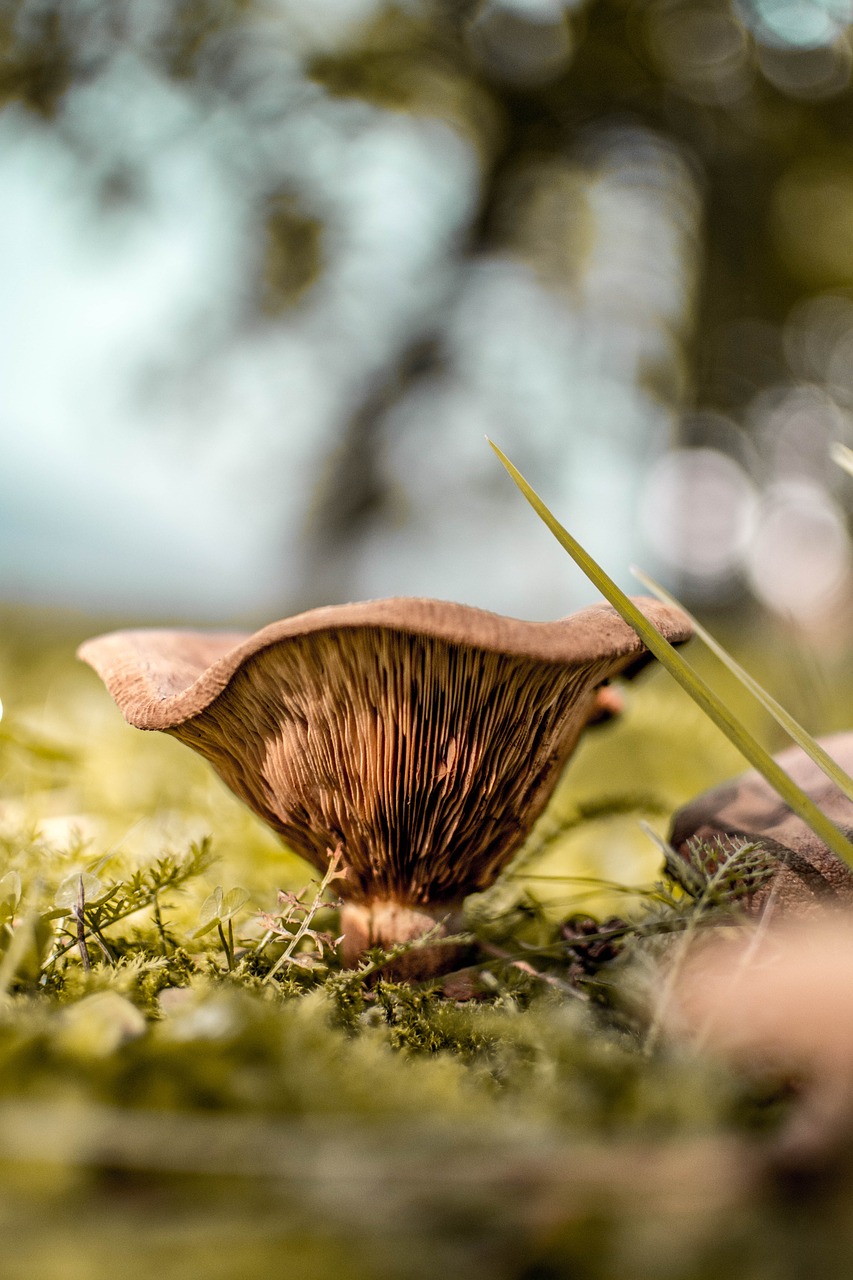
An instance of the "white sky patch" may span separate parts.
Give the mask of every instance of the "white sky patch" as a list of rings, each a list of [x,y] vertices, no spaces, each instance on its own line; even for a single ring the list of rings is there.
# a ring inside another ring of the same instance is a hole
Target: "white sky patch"
[[[61,134],[15,108],[0,113],[0,243],[10,247],[0,309],[0,594],[102,607],[220,617],[269,606],[299,583],[299,546],[316,483],[347,416],[396,343],[404,343],[441,299],[443,255],[474,200],[477,164],[471,149],[444,124],[339,104],[309,105],[301,126],[325,137],[323,157],[307,147],[290,156],[290,181],[312,187],[326,218],[324,275],[304,301],[273,324],[243,326],[240,317],[257,255],[257,175],[263,173],[262,145],[233,146],[239,127],[221,114],[208,118],[134,59],[121,57],[99,79],[68,95]],[[137,190],[104,206],[99,193],[126,168]]]

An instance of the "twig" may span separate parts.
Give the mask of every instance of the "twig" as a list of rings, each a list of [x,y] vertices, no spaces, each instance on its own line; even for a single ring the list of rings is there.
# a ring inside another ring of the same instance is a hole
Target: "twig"
[[[217,922],[217,931],[224,951],[226,955],[227,967],[230,973],[233,969],[233,946],[229,946],[229,941],[223,930],[221,922]],[[229,931],[233,944],[233,932],[229,927]]]
[[[79,878],[79,884],[77,902],[73,910],[76,921],[76,940],[84,970],[88,972],[91,968],[91,962],[85,938],[85,924],[84,919],[85,895],[83,878],[82,873]]]
[[[159,896],[155,890],[153,901],[153,914],[156,928],[161,941],[164,955],[168,955],[169,948],[169,944],[164,925],[160,908]]]
[[[328,868],[311,904],[305,911],[303,919],[292,936],[285,950],[267,974],[263,980],[264,984],[269,983],[284,965],[291,961],[298,945],[305,937],[312,933],[311,926],[314,917],[319,909],[324,906],[323,895],[332,882],[346,874],[339,869],[343,851],[340,844],[331,856]]]
[[[513,958],[512,954],[490,943],[480,942],[482,950],[496,959],[506,962],[512,967],[583,1002],[589,1002],[590,996],[586,993],[581,991],[553,975],[542,972],[536,969],[527,961]]]

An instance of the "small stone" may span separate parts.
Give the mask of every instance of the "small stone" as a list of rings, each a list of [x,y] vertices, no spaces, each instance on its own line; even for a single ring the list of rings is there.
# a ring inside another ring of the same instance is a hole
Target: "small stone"
[[[774,912],[804,914],[830,904],[853,906],[853,872],[783,800],[755,769],[704,793],[675,813],[669,842],[682,857],[687,857],[688,845],[697,840],[726,852],[733,851],[745,842],[761,842],[773,874],[739,902],[752,914],[761,914],[771,901]],[[853,838],[853,803],[798,746],[776,755],[776,761],[848,838]],[[818,740],[829,755],[848,772],[853,768],[853,733],[842,733]]]

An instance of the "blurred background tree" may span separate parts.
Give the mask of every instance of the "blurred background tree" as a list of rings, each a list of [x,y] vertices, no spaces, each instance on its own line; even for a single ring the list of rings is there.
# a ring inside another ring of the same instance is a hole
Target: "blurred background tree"
[[[493,435],[611,572],[628,585],[627,565],[638,558],[691,600],[718,606],[748,600],[829,635],[845,628],[850,594],[849,481],[828,462],[827,443],[853,437],[853,105],[850,0],[408,0],[109,0],[7,0],[0,11],[0,235],[6,266],[0,306],[0,595],[8,601],[57,601],[139,617],[262,618],[330,600],[389,594],[434,594],[537,617],[563,612],[591,596],[509,488],[482,439]]]

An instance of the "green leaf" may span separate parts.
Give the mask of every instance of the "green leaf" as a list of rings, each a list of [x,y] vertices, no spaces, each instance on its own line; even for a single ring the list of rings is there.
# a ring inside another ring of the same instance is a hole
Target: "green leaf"
[[[19,873],[13,870],[5,874],[0,880],[0,903],[9,907],[10,914],[14,914],[20,902],[22,894],[22,881]]]
[[[192,938],[199,938],[222,921],[223,895],[223,890],[221,886],[217,886],[212,893],[203,902],[199,915],[199,925],[193,934]]]
[[[13,935],[0,963],[0,997],[4,996],[10,989],[16,977],[24,975],[31,979],[37,975],[53,936],[52,931],[36,913],[29,913],[14,931]]]
[[[236,887],[227,892],[222,900],[219,920],[224,923],[233,918],[242,908],[250,898],[249,892],[241,887]]]
[[[54,904],[58,907],[76,907],[79,899],[81,879],[85,904],[94,905],[105,890],[102,880],[86,872],[81,873],[75,872],[63,880],[57,889],[54,898]]]
[[[788,805],[844,862],[853,868],[853,846],[785,772],[706,683],[650,622],[630,599],[559,522],[517,469],[494,443],[488,442],[526,499],[575,562],[628,624],[635,630],[646,646],[704,712],[766,779]]]
[[[636,567],[632,567],[632,573],[648,590],[663,602],[679,608],[690,620],[696,634],[763,706],[774,719],[849,799],[853,802],[853,780],[809,733],[745,670],[684,606],[651,577]]]
[[[225,893],[221,886],[217,886],[211,895],[206,898],[200,910],[199,925],[192,935],[193,939],[201,937],[215,927],[226,923],[236,915],[250,898],[250,894],[243,888],[238,886]]]

